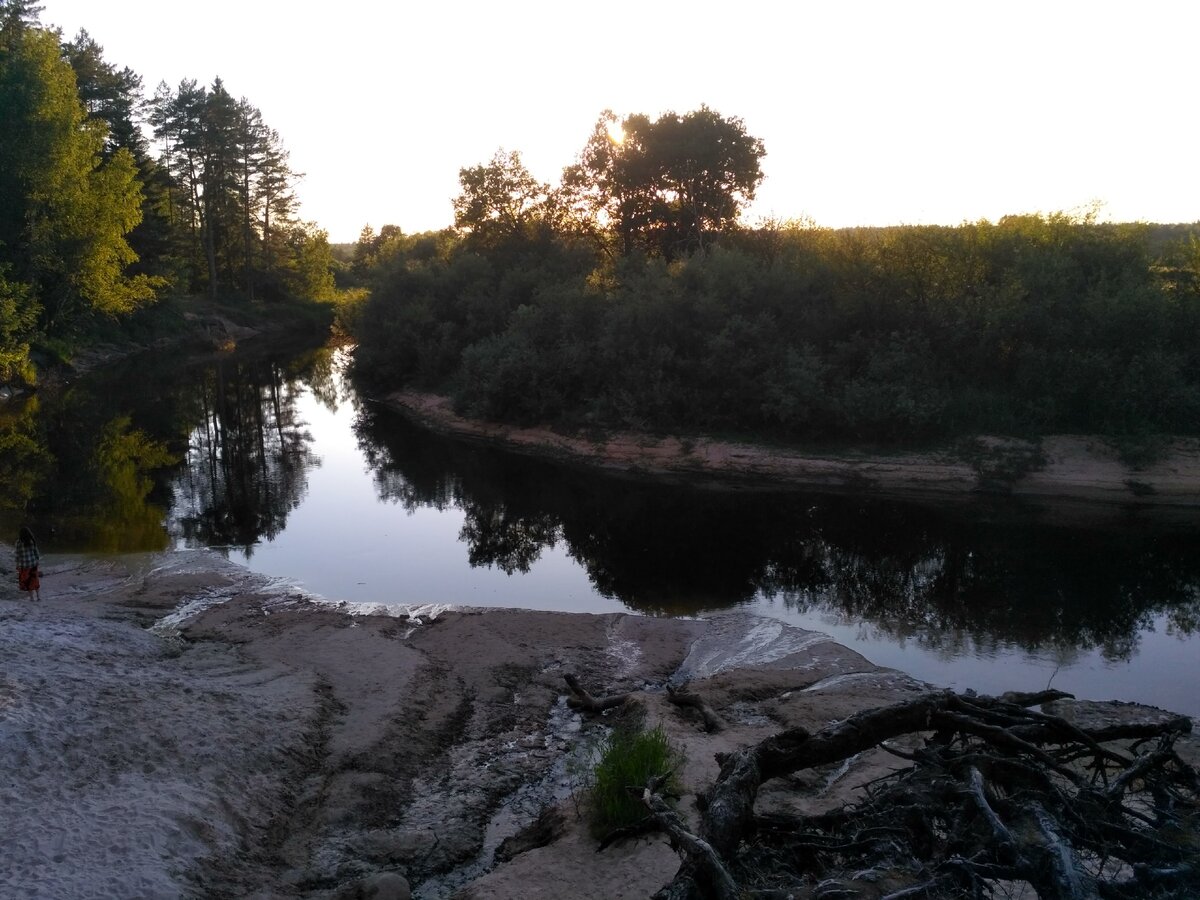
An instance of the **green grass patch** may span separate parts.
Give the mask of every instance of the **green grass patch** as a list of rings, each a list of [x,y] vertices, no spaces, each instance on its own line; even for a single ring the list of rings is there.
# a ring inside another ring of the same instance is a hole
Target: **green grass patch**
[[[622,723],[617,726],[600,748],[588,799],[593,834],[600,837],[616,829],[640,822],[648,813],[640,798],[629,791],[630,787],[643,788],[650,778],[672,773],[664,789],[665,793],[677,793],[679,788],[675,772],[683,761],[682,753],[672,745],[661,727],[646,729],[639,723]]]

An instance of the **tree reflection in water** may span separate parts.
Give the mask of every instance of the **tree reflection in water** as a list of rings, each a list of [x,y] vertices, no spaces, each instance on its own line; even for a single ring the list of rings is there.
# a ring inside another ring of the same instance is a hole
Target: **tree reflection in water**
[[[1200,623],[1200,558],[1194,552],[1196,534],[1131,528],[1120,531],[1061,529],[1037,524],[1037,516],[1008,509],[1002,519],[984,505],[950,512],[843,496],[695,489],[648,484],[521,458],[431,435],[384,412],[366,410],[356,428],[380,497],[413,508],[461,509],[466,518],[460,534],[473,566],[495,566],[508,573],[527,571],[544,550],[562,542],[599,592],[648,614],[685,614],[730,607],[765,596],[801,612],[814,610],[859,622],[952,656],[969,645],[978,653],[1007,644],[1028,649],[1099,649],[1109,659],[1126,659],[1135,651],[1139,635],[1161,614],[1178,635],[1195,634]]]
[[[199,425],[189,435],[186,463],[174,486],[177,535],[188,545],[232,545],[242,547],[249,556],[258,540],[272,540],[283,531],[289,512],[299,504],[307,488],[307,471],[321,463],[310,450],[314,437],[297,415],[296,404],[304,383],[286,374],[275,360],[265,359],[248,361],[234,360],[216,367],[195,389]]]
[[[365,403],[355,428],[378,497],[410,509],[461,510],[468,562],[511,574],[527,572],[548,549],[557,547],[582,565],[597,592],[647,614],[687,614],[767,601],[869,627],[949,656],[1007,646],[1052,650],[1057,657],[1097,647],[1111,659],[1128,659],[1151,622],[1185,636],[1200,632],[1200,527],[1166,530],[1133,520],[1121,529],[1061,529],[1039,524],[1038,517],[1000,505],[951,511],[843,497],[673,487],[605,476],[440,438]],[[172,545],[239,547],[249,557],[256,543],[278,537],[308,491],[309,472],[320,463],[299,401],[307,391],[328,410],[356,400],[337,375],[336,350],[285,354],[239,354],[189,367],[164,356],[138,360],[0,410],[0,519],[10,531],[27,521],[41,537],[56,529],[46,549],[110,552],[160,549]]]
[[[91,392],[67,385],[9,408],[0,424],[0,484],[8,501],[2,519],[12,532],[18,522],[29,522],[47,545],[60,549],[84,548],[96,552],[123,552],[165,549],[168,540],[163,527],[165,512],[161,492],[156,492],[152,474],[178,460],[165,443],[136,425],[131,416],[94,401]]]
[[[313,437],[297,413],[297,401],[306,389],[326,405],[338,402],[332,349],[270,355],[241,354],[182,366],[175,356],[148,355],[10,407],[0,421],[0,478],[8,501],[0,511],[4,523],[31,522],[58,551],[121,552],[162,550],[176,540],[192,546],[239,545],[249,553],[256,542],[277,536],[306,491],[308,469],[320,463],[312,451]],[[168,509],[176,509],[169,531]]]

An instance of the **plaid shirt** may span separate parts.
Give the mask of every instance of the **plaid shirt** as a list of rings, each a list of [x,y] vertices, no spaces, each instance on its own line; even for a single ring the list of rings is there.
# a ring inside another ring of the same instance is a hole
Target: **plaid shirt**
[[[36,544],[25,545],[19,541],[15,546],[15,563],[18,568],[31,568],[37,566],[40,559],[40,554]]]

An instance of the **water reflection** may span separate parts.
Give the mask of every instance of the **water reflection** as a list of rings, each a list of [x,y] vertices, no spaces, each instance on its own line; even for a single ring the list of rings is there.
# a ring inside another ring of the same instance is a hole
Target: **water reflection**
[[[286,372],[275,359],[255,359],[218,365],[200,383],[193,386],[194,416],[200,423],[189,434],[184,468],[174,484],[173,530],[187,545],[229,545],[245,547],[249,554],[260,539],[272,540],[284,531],[289,513],[304,499],[309,469],[321,465],[312,448],[314,437],[297,413],[296,402],[305,385],[315,394],[332,389],[329,367],[306,365],[300,373]]]
[[[9,532],[29,521],[47,551],[126,552],[202,545],[219,547],[265,574],[293,577],[326,596],[370,602],[441,602],[598,611],[626,608],[660,616],[744,606],[830,632],[880,662],[908,669],[940,683],[983,677],[969,666],[993,655],[999,689],[1044,687],[1046,668],[1083,659],[1130,660],[1143,640],[1156,643],[1137,663],[1095,678],[1092,696],[1153,697],[1186,708],[1170,683],[1197,677],[1200,610],[1200,524],[1162,526],[1134,518],[1109,530],[1055,527],[1010,505],[951,510],[846,497],[688,489],[598,475],[438,437],[373,404],[362,402],[341,375],[339,352],[327,348],[280,354],[243,353],[186,366],[172,355],[150,356],[0,410],[0,518]],[[1018,683],[1010,683],[1022,662],[1015,646],[1037,657]],[[1125,678],[1141,682],[1124,692]]]
[[[508,573],[528,571],[544,551],[560,544],[585,568],[596,591],[649,614],[689,614],[769,598],[796,612],[818,611],[857,621],[947,655],[1014,645],[1033,651],[1050,648],[1099,649],[1111,661],[1130,658],[1141,634],[1162,614],[1175,635],[1194,635],[1200,623],[1200,560],[1194,552],[1196,534],[1139,529],[1089,532],[1048,527],[1010,511],[998,522],[983,507],[949,513],[910,505],[776,492],[701,491],[598,476],[433,436],[383,411],[367,410],[358,418],[357,433],[381,497],[412,509],[457,507],[466,515],[460,534],[472,566],[494,566]]]
[[[30,522],[55,551],[127,552],[165,550],[173,541],[199,545],[238,545],[248,549],[283,532],[289,512],[302,502],[309,470],[321,463],[313,451],[314,438],[297,412],[297,400],[306,393],[337,402],[332,349],[277,355],[242,354],[182,364],[174,355],[145,355],[74,383],[50,387],[37,396],[8,404],[0,418],[0,481],[5,499],[0,517],[11,532],[18,522]]]

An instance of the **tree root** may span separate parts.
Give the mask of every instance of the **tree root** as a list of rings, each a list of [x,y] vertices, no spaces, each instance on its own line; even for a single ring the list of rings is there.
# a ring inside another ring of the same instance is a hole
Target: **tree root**
[[[699,834],[692,833],[650,786],[642,799],[684,859],[678,874],[656,897],[666,900],[738,896],[853,895],[858,874],[884,871],[912,882],[893,884],[892,898],[983,896],[1004,892],[1001,882],[1027,882],[1040,897],[1061,900],[1099,896],[1107,898],[1200,896],[1200,778],[1172,749],[1175,738],[1191,728],[1188,719],[1090,730],[1028,707],[1066,696],[1054,691],[993,697],[932,693],[895,705],[864,711],[812,734],[796,727],[718,760],[722,769],[703,806]],[[843,760],[897,737],[926,735],[925,748],[900,755],[913,765],[880,781],[852,808],[816,816],[755,816],[754,806],[760,786],[767,780]],[[1111,745],[1114,739],[1156,742],[1147,749]]]

